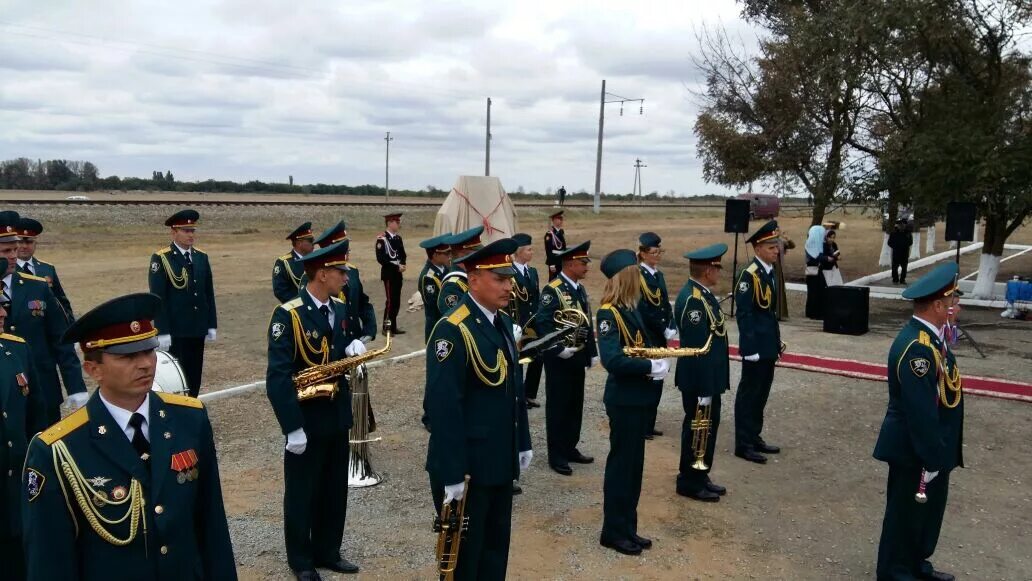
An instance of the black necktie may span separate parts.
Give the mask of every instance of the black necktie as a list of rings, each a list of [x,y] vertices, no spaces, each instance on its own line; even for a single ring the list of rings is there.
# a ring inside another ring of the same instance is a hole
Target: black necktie
[[[150,451],[150,446],[149,442],[142,432],[142,427],[144,420],[143,414],[138,413],[134,413],[129,420],[129,425],[134,428],[134,434],[131,442],[135,450],[141,458],[145,460],[149,457]]]
[[[330,320],[330,311],[328,305],[323,305],[319,307],[319,309],[326,319],[327,322],[332,329],[332,323]]]
[[[184,253],[184,257],[186,261],[187,265],[193,266],[192,265],[192,252],[188,251]]]
[[[17,270],[29,274],[33,274],[34,276],[34,272],[33,270],[30,262],[26,262],[24,265],[17,267]]]

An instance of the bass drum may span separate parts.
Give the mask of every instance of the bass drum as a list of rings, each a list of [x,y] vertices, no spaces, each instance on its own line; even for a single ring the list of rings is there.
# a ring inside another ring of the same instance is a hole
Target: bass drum
[[[156,350],[157,362],[152,390],[159,392],[183,395],[188,393],[186,380],[183,372],[176,359],[169,353],[165,351]]]

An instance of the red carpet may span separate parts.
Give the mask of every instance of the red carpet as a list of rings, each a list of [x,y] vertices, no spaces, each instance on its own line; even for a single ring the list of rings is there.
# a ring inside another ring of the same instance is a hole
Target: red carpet
[[[875,381],[887,381],[887,372],[886,365],[823,356],[800,354],[788,352],[776,365],[783,367],[807,371]],[[1032,384],[1009,380],[963,375],[963,389],[967,394],[1030,402],[1032,404]],[[733,359],[738,360],[739,353],[737,345],[730,345],[730,354]],[[671,347],[678,346],[676,342],[670,342]]]

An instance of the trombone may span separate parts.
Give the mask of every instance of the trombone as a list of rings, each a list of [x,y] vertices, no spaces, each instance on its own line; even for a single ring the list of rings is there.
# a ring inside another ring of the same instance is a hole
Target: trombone
[[[461,541],[469,526],[469,517],[465,515],[465,504],[468,496],[470,476],[466,475],[464,481],[464,493],[462,499],[453,503],[442,503],[440,514],[434,519],[433,531],[438,533],[436,552],[439,573],[441,581],[453,581],[458,560]]]

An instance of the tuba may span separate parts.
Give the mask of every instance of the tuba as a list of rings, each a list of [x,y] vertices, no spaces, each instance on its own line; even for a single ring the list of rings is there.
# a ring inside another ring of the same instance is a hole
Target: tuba
[[[377,437],[370,439],[369,435],[371,430],[375,430],[375,425],[372,421],[368,374],[366,366],[362,364],[353,369],[348,376],[352,394],[352,403],[354,422],[349,434],[349,461],[348,488],[358,488],[374,486],[380,483],[384,478],[372,468],[368,444],[381,440]]]
[[[579,351],[585,346],[590,332],[590,324],[585,314],[578,309],[571,308],[557,310],[553,316],[557,329],[568,331],[572,330],[569,334],[564,336],[563,343],[565,347],[572,348]]]
[[[386,332],[386,342],[382,348],[368,351],[362,354],[307,368],[295,374],[293,380],[297,393],[298,401],[304,401],[324,397],[335,398],[338,391],[337,380],[360,365],[384,355],[390,351],[392,342],[389,324],[385,326]]]
[[[461,541],[469,526],[469,517],[464,514],[466,500],[468,496],[470,476],[466,474],[464,482],[464,492],[462,500],[454,501],[454,508],[452,503],[442,503],[439,516],[434,519],[433,531],[438,533],[436,552],[439,573],[441,581],[453,581],[458,559]]]

